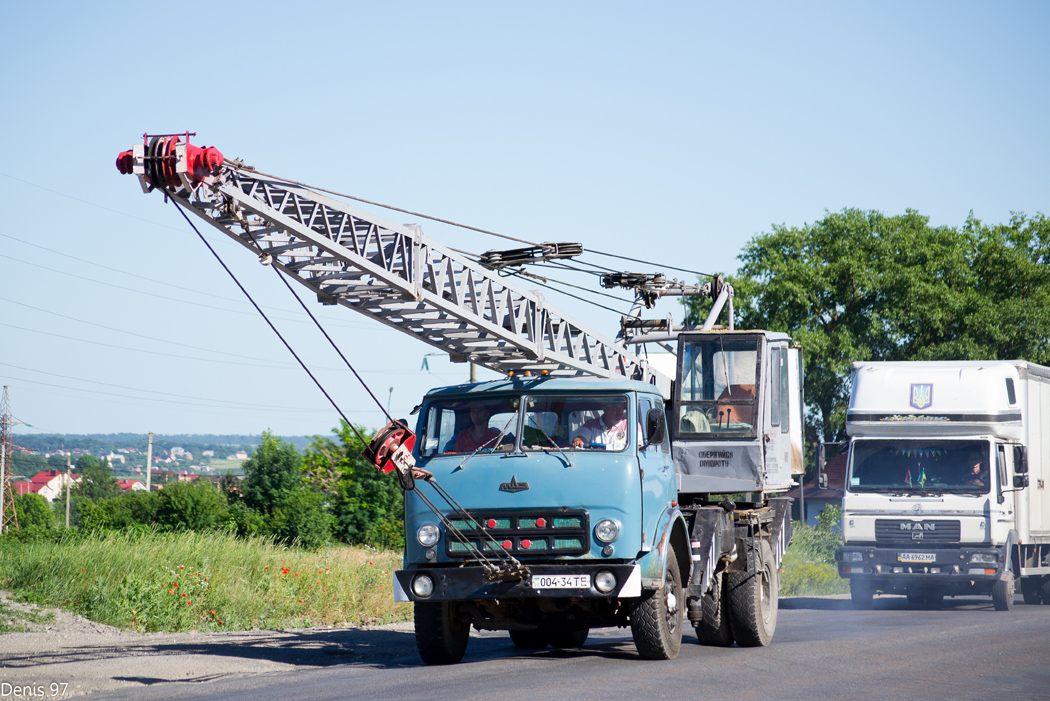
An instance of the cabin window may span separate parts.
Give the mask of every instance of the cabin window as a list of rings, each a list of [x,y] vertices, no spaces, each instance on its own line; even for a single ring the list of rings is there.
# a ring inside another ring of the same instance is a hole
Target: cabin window
[[[1012,378],[1005,378],[1008,401],[1009,404],[1012,405],[1016,404],[1016,396],[1015,391],[1014,382]]]
[[[700,339],[683,341],[680,356],[681,367],[678,400],[678,425],[680,434],[722,434],[734,437],[751,437],[755,436],[756,389],[758,385],[759,339],[754,337],[724,336],[720,334],[706,334]]]

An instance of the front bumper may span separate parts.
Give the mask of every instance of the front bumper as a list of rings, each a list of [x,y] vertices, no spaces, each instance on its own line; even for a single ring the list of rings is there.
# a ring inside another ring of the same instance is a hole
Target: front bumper
[[[395,601],[453,601],[499,599],[580,598],[616,599],[641,596],[641,572],[638,564],[574,563],[570,564],[528,564],[529,575],[516,582],[491,582],[487,580],[481,567],[423,567],[394,571],[393,576]],[[589,575],[590,586],[586,588],[535,588],[532,580],[539,575]],[[610,572],[616,577],[616,584],[612,591],[604,593],[595,588],[595,575],[602,570]],[[412,587],[413,578],[426,574],[433,582],[433,593],[425,597],[416,596]]]
[[[877,583],[882,582],[911,583],[992,582],[1003,577],[1004,571],[1008,564],[1005,548],[990,546],[983,547],[927,548],[910,546],[882,547],[845,545],[836,551],[836,560],[840,576],[849,579],[860,578]],[[860,560],[856,559],[854,553],[860,553]]]

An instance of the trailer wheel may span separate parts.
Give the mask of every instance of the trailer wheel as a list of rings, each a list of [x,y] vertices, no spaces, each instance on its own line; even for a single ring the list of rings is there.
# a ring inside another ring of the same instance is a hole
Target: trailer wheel
[[[665,576],[662,588],[657,591],[644,592],[640,601],[633,606],[630,615],[630,621],[633,639],[640,656],[645,659],[675,659],[680,651],[683,621],[683,595],[680,574],[677,559],[673,547],[669,547]]]
[[[589,629],[585,629],[573,631],[552,631],[547,634],[548,639],[552,648],[562,649],[569,648],[578,648],[584,645],[589,635]]]
[[[715,577],[715,582],[712,591],[702,596],[700,602],[701,606],[702,618],[692,623],[699,643],[703,645],[726,647],[731,646],[734,640],[730,625],[728,613],[727,591],[724,574],[719,572]]]
[[[995,582],[992,591],[993,606],[996,611],[1007,611],[1011,609],[1013,605],[1014,593],[1014,580],[1012,573],[1008,573],[1009,576],[1005,579],[1000,579]]]
[[[1043,604],[1046,605],[1050,605],[1050,577],[1044,577],[1039,580],[1040,582],[1039,591],[1039,595]]]
[[[853,609],[858,610],[871,610],[873,603],[874,589],[870,583],[860,579],[850,579],[850,596]]]
[[[522,649],[535,650],[547,648],[548,640],[547,634],[543,631],[538,631],[510,630],[509,633],[511,640],[515,647]]]
[[[771,642],[777,623],[779,582],[777,567],[769,544],[761,539],[758,549],[755,571],[733,572],[727,573],[727,582],[730,624],[734,638],[741,647],[766,646]]]
[[[458,605],[453,602],[415,602],[414,607],[415,635],[417,649],[423,661],[429,665],[456,664],[463,658],[469,640],[470,624],[461,619]]]
[[[1040,593],[1041,589],[1041,580],[1037,577],[1021,577],[1020,582],[1020,588],[1022,593],[1023,601],[1026,605],[1037,605],[1044,601]]]

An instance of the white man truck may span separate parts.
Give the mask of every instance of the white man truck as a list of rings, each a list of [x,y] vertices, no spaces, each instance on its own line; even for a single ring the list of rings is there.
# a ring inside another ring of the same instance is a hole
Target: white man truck
[[[991,595],[995,610],[1010,610],[1018,581],[1026,604],[1050,603],[1050,409],[1050,368],[1018,360],[1000,361],[854,362],[846,425],[850,443],[842,516],[843,547],[836,554],[840,576],[849,579],[854,608],[869,609],[876,593],[906,595],[911,603],[925,607],[939,604],[944,596]]]

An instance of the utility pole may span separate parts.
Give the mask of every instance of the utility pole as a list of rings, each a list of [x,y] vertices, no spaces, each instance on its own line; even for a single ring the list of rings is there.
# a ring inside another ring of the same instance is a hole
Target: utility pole
[[[152,458],[153,434],[151,431],[149,434],[146,470],[146,490],[148,494],[151,490],[151,464]]]
[[[65,526],[67,530],[70,526],[70,503],[71,481],[71,454],[67,454],[66,493],[66,501]]]
[[[14,446],[11,442],[10,433],[10,427],[12,423],[9,404],[8,386],[4,386],[2,397],[0,401],[0,534],[9,529],[11,525],[18,529],[17,513],[15,505],[13,487],[10,478],[10,470],[6,467],[7,456],[12,455]]]

